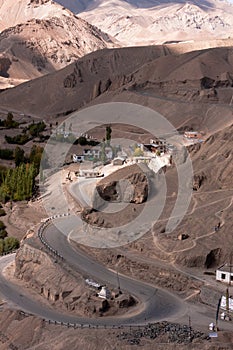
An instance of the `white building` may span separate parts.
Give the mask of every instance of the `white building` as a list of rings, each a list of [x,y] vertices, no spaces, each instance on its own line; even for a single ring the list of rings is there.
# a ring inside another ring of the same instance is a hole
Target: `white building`
[[[80,162],[84,161],[84,155],[79,155],[73,154],[73,162],[77,162],[75,163]]]
[[[221,298],[221,302],[220,307],[221,309],[226,310],[227,308],[227,304],[226,300],[227,302],[226,296],[222,296]],[[233,299],[229,297],[228,300],[228,307],[230,312],[233,312]]]
[[[80,169],[79,174],[78,172],[78,176],[79,176],[87,178],[90,178],[101,177],[105,175],[98,170],[92,169]]]
[[[184,137],[190,139],[198,139],[202,137],[202,136],[199,132],[195,131],[187,131],[185,132],[184,133]]]
[[[110,299],[111,297],[111,293],[107,288],[106,286],[102,286],[102,288],[100,292],[98,294],[99,297],[105,299]]]
[[[83,151],[83,155],[87,157],[91,157],[99,159],[101,158],[101,153],[102,155],[103,150],[101,146],[97,146],[93,147],[85,147]],[[111,160],[113,157],[113,152],[111,147],[105,147],[104,150],[105,154],[107,159]]]
[[[96,148],[91,147],[93,148],[89,147],[91,148],[84,148],[83,153],[84,156],[89,157],[99,158],[100,156],[100,151],[101,151],[99,147],[98,148],[94,147]]]
[[[230,284],[233,284],[233,265],[224,264],[216,270],[216,280],[219,281]]]

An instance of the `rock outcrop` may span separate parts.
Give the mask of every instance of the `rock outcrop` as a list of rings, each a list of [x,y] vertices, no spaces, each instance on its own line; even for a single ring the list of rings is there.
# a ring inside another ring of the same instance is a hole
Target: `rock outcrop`
[[[108,182],[106,178],[104,181],[97,185],[97,191],[101,198],[106,201],[113,202],[122,202],[140,204],[144,203],[147,199],[148,195],[148,181],[146,175],[141,172],[127,175],[119,181],[110,181]]]
[[[122,309],[134,306],[138,303],[134,298],[127,294],[121,294],[123,299],[119,299],[119,297],[112,287],[112,297],[108,300],[99,298],[97,294],[98,290],[87,285],[83,277],[75,271],[71,271],[71,268],[63,261],[62,265],[51,257],[37,245],[35,238],[29,238],[21,247],[17,253],[15,262],[16,266],[15,271],[15,277],[25,282],[25,284],[34,290],[54,307],[80,315],[84,315],[89,317],[98,316],[105,314],[110,315],[125,312]],[[122,304],[121,300],[126,300]]]
[[[1,57],[0,58],[0,76],[5,77],[5,78],[10,76],[9,75],[8,71],[11,65],[11,62],[9,58]]]
[[[81,276],[72,277],[61,268],[58,264],[54,264],[54,261],[44,252],[26,243],[18,250],[16,257],[16,263],[15,276],[29,284],[31,288],[36,291],[51,303],[56,304],[66,309],[71,310],[80,309],[81,307],[82,296],[84,295],[84,282]]]
[[[195,191],[199,190],[203,183],[206,179],[206,175],[203,173],[199,174],[195,174],[193,180],[193,190]]]
[[[91,195],[92,197],[90,202],[93,204],[88,208],[83,208],[81,215],[82,219],[88,224],[100,227],[109,228],[115,227],[119,224],[119,220],[123,224],[136,217],[137,217],[142,209],[143,203],[145,203],[148,197],[149,187],[149,177],[146,176],[151,173],[147,167],[148,174],[146,174],[136,165],[125,167],[115,172],[98,182]],[[124,209],[113,213],[108,213],[102,210],[112,203],[126,203]]]
[[[11,1],[0,3],[0,14],[4,13],[3,20],[0,24],[0,51],[6,58],[12,62],[10,69],[8,73],[10,78],[29,80],[42,75],[58,70],[75,61],[79,58],[95,50],[111,47],[115,45],[107,35],[59,5],[49,0],[35,0],[31,1],[23,0],[13,2],[10,6]],[[64,84],[64,87],[73,87],[75,82],[71,81],[72,82]],[[0,72],[0,75],[8,77]]]

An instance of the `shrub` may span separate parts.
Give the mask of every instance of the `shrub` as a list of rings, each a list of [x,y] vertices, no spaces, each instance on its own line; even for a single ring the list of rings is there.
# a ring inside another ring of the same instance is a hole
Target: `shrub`
[[[20,164],[24,162],[25,158],[24,157],[24,150],[17,146],[14,151],[15,165],[16,167],[20,165]]]
[[[35,180],[35,177],[37,174],[34,164],[26,164],[22,163],[20,166],[13,169],[8,169],[2,183],[0,187],[0,195],[1,201],[5,202],[10,199],[17,201],[26,200],[32,197]]]
[[[81,135],[78,139],[78,143],[82,146],[87,145],[88,142],[87,141],[86,137],[82,136]]]
[[[1,221],[0,222],[0,230],[4,230],[6,228],[5,224]]]
[[[17,128],[19,124],[18,122],[17,122],[13,119],[13,115],[10,111],[7,116],[6,120],[1,120],[0,125],[1,126],[8,128]]]
[[[1,256],[4,252],[4,240],[2,239],[0,239],[0,254]]]
[[[12,144],[16,144],[23,145],[27,143],[31,138],[26,134],[19,134],[17,135],[12,137],[10,136],[5,135],[5,139],[7,143]]]
[[[6,237],[4,240],[4,252],[7,253],[11,251],[19,248],[20,243],[18,239],[14,237]]]
[[[46,126],[46,124],[42,121],[43,122],[34,123],[29,125],[28,129],[30,134],[34,137],[40,136],[38,135],[45,130]]]
[[[14,154],[13,150],[7,149],[0,149],[0,159],[12,160],[14,158]]]
[[[6,214],[5,210],[2,208],[0,208],[0,216],[5,216]]]
[[[0,239],[3,239],[7,237],[8,235],[7,231],[5,230],[0,230]]]

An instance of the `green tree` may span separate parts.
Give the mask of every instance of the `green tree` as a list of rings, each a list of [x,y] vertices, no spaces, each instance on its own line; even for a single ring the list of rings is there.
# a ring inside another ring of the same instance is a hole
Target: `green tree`
[[[0,222],[0,230],[4,230],[6,228],[5,224],[1,221]]]
[[[44,148],[36,145],[33,145],[33,146],[31,149],[29,157],[29,162],[32,164],[34,164],[35,169],[37,173],[36,176],[39,172],[40,168],[40,166],[44,169],[48,167],[48,158],[46,153],[44,150]]]
[[[4,123],[4,126],[8,128],[13,128],[18,127],[19,123],[14,120],[13,118],[13,114],[10,112],[8,112],[7,117]]]
[[[16,167],[20,165],[20,164],[24,162],[24,150],[21,148],[17,146],[14,151],[15,165]]]
[[[106,140],[108,145],[110,145],[111,138],[112,130],[110,126],[107,126],[106,129]]]
[[[103,163],[106,161],[107,157],[106,156],[105,150],[106,144],[104,140],[101,144],[101,148],[100,159]]]
[[[87,145],[88,141],[87,143],[87,140],[85,136],[80,136],[78,139],[78,143],[82,146]]]
[[[0,239],[2,239],[6,238],[8,234],[6,230],[0,230]]]
[[[28,199],[32,196],[34,185],[35,177],[38,173],[35,168],[34,164],[27,164],[21,163],[17,168],[13,169],[8,169],[4,179],[0,187],[0,196],[1,200],[5,202],[10,199],[11,200],[17,200],[15,201]]]
[[[13,121],[13,114],[10,112],[9,111],[7,115],[6,124],[5,122],[6,127],[10,127]]]
[[[3,159],[12,160],[14,158],[14,154],[13,150],[9,149],[0,149],[0,158]]]
[[[42,121],[43,122],[34,123],[30,124],[28,128],[30,134],[34,137],[38,137],[40,133],[44,131],[46,127],[46,124]]]
[[[42,156],[43,152],[43,148],[39,146],[35,145],[34,144],[31,150],[29,157],[29,162],[34,165],[37,171],[39,172],[39,169]]]
[[[12,137],[7,135],[5,135],[5,139],[7,143],[12,144],[24,145],[25,144],[31,139],[27,134],[23,134],[23,133]]]
[[[2,208],[0,208],[0,216],[5,216],[6,214],[5,210]]]
[[[2,239],[0,239],[0,254],[1,256],[4,252],[4,240]]]
[[[4,252],[8,253],[9,252],[11,251],[19,248],[20,243],[18,239],[14,237],[6,237],[4,240]]]

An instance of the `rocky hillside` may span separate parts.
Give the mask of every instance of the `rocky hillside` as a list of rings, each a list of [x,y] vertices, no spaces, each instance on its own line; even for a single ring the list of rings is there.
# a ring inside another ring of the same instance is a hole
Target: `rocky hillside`
[[[194,164],[195,164],[196,174],[201,174],[201,172],[205,179],[202,187],[203,189],[212,187],[214,189],[226,189],[232,187],[232,152],[231,150],[233,142],[233,124],[227,128],[215,133],[208,138],[205,143],[201,147],[200,145],[190,146],[190,152],[192,156]],[[216,164],[216,167],[213,167],[213,164]]]
[[[229,263],[232,252],[232,205],[233,201],[232,182],[232,137],[233,125],[216,133],[209,137],[203,145],[190,146],[190,153],[192,158],[195,178],[199,180],[199,185],[194,192],[194,201],[196,201],[196,208],[194,207],[192,216],[183,220],[182,226],[178,228],[179,232],[188,232],[190,236],[185,243],[177,243],[176,236],[173,237],[173,246],[171,251],[175,251],[173,256],[178,264],[185,266],[211,269],[215,269],[225,263]],[[220,226],[219,231],[215,231],[214,227],[218,222]],[[165,243],[164,237],[159,242]],[[166,244],[169,246],[167,239]]]
[[[148,47],[146,48],[127,49],[117,50],[119,49],[97,51],[80,59],[75,63],[59,71],[54,73],[24,84],[9,91],[5,91],[0,94],[0,102],[3,108],[7,106],[11,110],[18,110],[26,113],[44,116],[53,115],[64,115],[71,111],[76,110],[108,91],[113,91],[123,86],[130,78],[131,72],[137,69],[145,63],[165,54],[162,47]],[[63,96],[62,100],[59,96]]]
[[[189,121],[189,127],[197,128],[206,132],[214,132],[222,128],[232,119],[230,105],[233,92],[233,57],[231,48],[220,48],[194,51],[179,55],[174,51],[172,45],[166,46],[129,48],[98,51],[82,58],[60,71],[25,84],[0,94],[0,103],[3,108],[40,116],[61,116],[78,109],[91,102],[96,103],[114,101],[125,101],[149,105],[161,113],[178,127],[184,123],[186,117]],[[221,110],[222,123],[219,123],[218,110]],[[212,112],[208,112],[211,106]]]
[[[91,0],[86,2],[81,1],[57,0],[57,2],[77,13],[91,23],[95,25],[116,38],[125,45],[137,45],[157,43],[168,41],[190,40],[197,39],[203,40],[203,35],[205,38],[227,37],[231,31],[233,24],[233,6],[226,1],[215,0],[189,1],[182,0],[178,1],[164,1],[152,0],[148,1],[140,0],[107,0],[95,1]]]
[[[4,30],[0,35],[0,54],[3,60],[10,62],[4,68],[6,69],[0,74],[4,77],[9,77],[19,79],[29,79],[40,76],[61,68],[76,60],[80,57],[95,50],[104,48],[111,44],[111,40],[104,34],[81,19],[76,18],[63,15],[62,17],[52,17],[48,19],[34,19],[29,21],[25,24],[19,24],[14,27]]]
[[[126,293],[119,295],[116,289],[111,288],[112,296],[112,300],[103,300],[96,295],[98,290],[88,287],[83,277],[77,271],[70,274],[70,267],[65,264],[61,268],[60,264],[54,263],[54,259],[52,258],[38,246],[38,242],[30,239],[24,241],[24,243],[18,251],[15,260],[15,272],[14,277],[22,281],[37,293],[37,300],[48,306],[49,304],[59,311],[67,312],[82,316],[94,317],[103,315],[110,316],[117,314],[123,314],[127,308],[136,306],[137,302],[133,297]]]
[[[3,69],[0,69],[0,76],[14,83],[14,79],[28,80],[51,72],[64,67],[69,63],[74,61],[90,52],[100,49],[113,46],[111,39],[105,34],[85,21],[75,16],[74,14],[51,1],[21,1],[17,0],[8,8],[10,1],[6,2],[0,2],[0,14],[4,12],[4,21],[1,22],[0,45],[0,53],[1,67],[5,61]]]
[[[130,174],[123,178],[118,181],[116,180],[109,181],[105,181],[97,186],[97,191],[101,198],[105,201],[116,202],[120,202],[140,204],[147,200],[148,192],[148,185],[146,177],[144,174],[139,172],[131,173],[131,170],[128,170]]]
[[[143,347],[143,350],[149,350],[155,347],[159,350],[186,350],[189,333],[187,330],[188,326],[164,322],[158,323],[135,330],[110,329],[92,328],[75,329],[71,327],[50,324],[43,322],[43,320],[31,315],[25,315],[18,311],[3,310],[0,315],[0,334],[1,350],[18,349],[31,350],[54,349],[71,350],[81,350],[85,349],[92,350],[111,349],[111,344],[114,344],[115,348],[119,350],[131,350],[134,343],[133,349],[139,347]],[[189,350],[199,350],[200,348],[204,350],[213,350],[212,342],[203,339],[202,333],[192,330],[191,335],[192,339],[192,343],[188,343]],[[232,334],[229,332],[218,332],[218,337],[215,342],[214,349],[219,350],[223,349],[228,350],[232,350]],[[139,343],[143,343],[143,345],[134,345]]]
[[[112,227],[118,227],[120,221],[122,225],[123,225],[137,217],[143,208],[143,204],[148,200],[150,178],[152,174],[147,166],[144,167],[146,174],[142,171],[141,167],[135,165],[131,165],[118,170],[100,180],[97,184],[93,193],[92,202],[93,208],[83,208],[82,213],[82,219],[89,224],[99,227],[111,228]],[[126,204],[125,206],[115,212],[110,214],[106,212],[103,212],[103,208],[107,208],[110,203],[117,203]]]
[[[29,20],[34,19],[32,18],[42,19],[56,16],[57,17],[67,13],[67,11],[57,4],[50,0],[10,0],[4,1],[6,0],[0,0],[0,11],[1,17],[0,28],[0,32],[7,28],[14,26],[18,24],[25,23]]]

